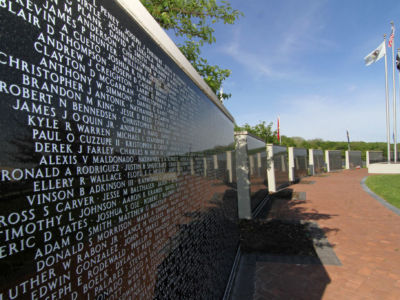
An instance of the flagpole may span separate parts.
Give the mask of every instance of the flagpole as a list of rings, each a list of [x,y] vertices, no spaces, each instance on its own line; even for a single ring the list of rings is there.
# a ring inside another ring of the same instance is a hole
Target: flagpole
[[[348,142],[348,151],[350,152],[351,151],[350,144],[350,139],[348,129],[346,129],[347,138]]]
[[[388,162],[390,165],[390,123],[389,106],[388,87],[388,79],[387,64],[387,60],[386,41],[386,34],[384,34],[384,38],[385,56],[385,90],[386,98],[386,120],[387,140],[387,156]]]
[[[398,69],[399,71],[399,90],[400,88],[400,68]],[[398,48],[397,52],[398,50],[397,54],[398,56],[400,52],[400,48]],[[394,138],[397,139],[397,138],[396,134]],[[396,58],[397,60],[397,55]],[[396,149],[397,151],[397,146]]]
[[[395,46],[394,41],[394,37],[395,36],[393,36],[391,48],[392,48],[392,53],[393,81],[393,124],[394,144],[394,163],[398,162],[397,161],[397,132],[396,109],[396,97],[395,78],[395,61],[394,50]],[[392,25],[393,35],[394,35],[394,23],[392,20],[391,25]]]

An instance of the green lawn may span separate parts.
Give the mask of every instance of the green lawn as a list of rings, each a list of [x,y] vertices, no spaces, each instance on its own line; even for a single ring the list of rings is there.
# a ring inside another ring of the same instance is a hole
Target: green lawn
[[[366,184],[373,192],[381,197],[391,204],[400,209],[400,175],[374,175],[367,177]]]

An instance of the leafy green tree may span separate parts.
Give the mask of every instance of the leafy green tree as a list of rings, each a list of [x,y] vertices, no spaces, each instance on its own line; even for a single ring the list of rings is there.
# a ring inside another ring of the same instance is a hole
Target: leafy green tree
[[[288,137],[284,135],[281,135],[281,145],[289,147],[294,147],[310,149],[333,150],[341,150],[343,158],[347,149],[348,151],[348,146],[347,141],[325,141],[319,138],[315,139],[307,140],[301,137]],[[242,126],[235,125],[235,131],[247,131],[263,139],[268,143],[278,144],[277,135],[277,131],[272,130],[273,123],[271,121],[267,126],[265,121],[261,122],[253,127],[246,123]],[[362,152],[362,159],[365,160],[366,151],[382,151],[385,159],[387,155],[387,144],[383,142],[370,142],[354,141],[350,143],[351,150],[358,150]],[[391,151],[393,151],[393,146],[391,146]]]
[[[273,122],[270,122],[267,126],[265,121],[262,122],[254,126],[252,126],[246,123],[245,125],[241,126],[241,127],[236,125],[235,130],[236,131],[247,131],[259,137],[265,141],[267,143],[277,143],[277,133],[276,129],[275,131],[272,130]]]
[[[222,1],[218,5],[216,0],[141,0],[142,3],[159,24],[166,30],[173,30],[176,36],[181,37],[187,40],[182,44],[178,44],[179,48],[193,66],[199,73],[214,92],[220,97],[227,99],[232,95],[224,93],[220,94],[222,83],[232,72],[228,69],[223,69],[216,65],[210,65],[206,59],[200,56],[200,47],[206,43],[211,44],[216,41],[212,24],[222,21],[226,24],[233,24],[243,13],[237,10],[233,9],[228,1]]]
[[[286,135],[281,135],[281,145],[289,147],[296,147],[296,143],[294,139],[295,138],[284,136]]]

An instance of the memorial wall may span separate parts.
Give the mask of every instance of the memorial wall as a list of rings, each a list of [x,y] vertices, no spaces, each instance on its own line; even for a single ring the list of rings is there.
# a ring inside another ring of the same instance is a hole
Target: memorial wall
[[[329,160],[329,171],[337,170],[341,170],[343,167],[343,163],[342,154],[341,150],[327,150],[328,156],[327,160]]]
[[[367,151],[366,154],[366,162],[367,166],[370,164],[375,163],[384,162],[383,151]]]
[[[308,168],[307,149],[301,148],[289,147],[288,149],[289,153],[288,157],[289,161],[289,166],[292,176],[291,181],[298,181],[302,178],[307,176],[308,174]]]
[[[274,172],[276,188],[277,190],[286,186],[289,185],[289,178],[288,157],[288,152],[287,147],[283,146],[275,145],[273,145],[273,152],[274,168]]]
[[[313,174],[319,174],[324,172],[325,168],[325,164],[323,150],[317,149],[310,149],[309,153],[310,155],[310,164],[313,166],[311,166],[313,169]],[[311,156],[312,154],[312,158]]]
[[[251,205],[251,209],[254,213],[254,211],[260,203],[264,200],[268,193],[267,174],[266,143],[259,138],[248,134],[247,137],[248,154],[249,160],[250,185]]]
[[[233,120],[216,105],[157,44],[139,24],[113,0],[88,0],[9,1],[0,1],[1,42],[0,47],[1,146],[0,159],[1,176],[0,227],[0,299],[220,299],[224,293],[236,252],[238,242],[236,193],[227,185],[226,152],[233,150]]]
[[[352,150],[354,151],[346,151],[348,156],[349,164],[349,168],[352,169],[359,167],[359,168],[362,167],[361,151],[356,151]]]

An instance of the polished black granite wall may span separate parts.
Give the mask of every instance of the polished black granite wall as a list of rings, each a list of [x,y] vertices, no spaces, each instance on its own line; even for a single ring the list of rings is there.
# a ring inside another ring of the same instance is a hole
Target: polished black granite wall
[[[7,299],[197,299],[221,299],[228,279],[238,243],[236,193],[226,182],[226,151],[233,150],[233,123],[185,74],[159,47],[131,17],[113,1],[36,1],[5,1],[0,7],[1,44],[0,49],[1,144],[0,153],[1,183],[0,206],[0,299]]]
[[[352,169],[358,167],[362,167],[361,151],[349,151],[349,167]]]
[[[287,147],[283,146],[275,145],[273,145],[273,151],[274,167],[275,179],[276,189],[278,189],[288,185],[289,183],[288,157]]]
[[[340,150],[329,150],[329,160],[330,170],[339,170],[343,168],[343,164],[342,153]]]
[[[323,173],[325,168],[324,154],[323,151],[324,150],[314,149],[313,152],[314,170],[315,175],[316,174]]]
[[[265,142],[258,138],[251,135],[247,135],[247,141],[249,162],[250,184],[251,208],[253,212],[261,202],[263,200],[264,200],[268,193],[267,174],[266,147]]]
[[[383,152],[381,151],[369,151],[369,163],[373,163],[382,162],[384,161],[383,154]]]
[[[303,148],[295,148],[293,149],[294,159],[294,180],[298,180],[308,175],[308,165],[307,150]]]

